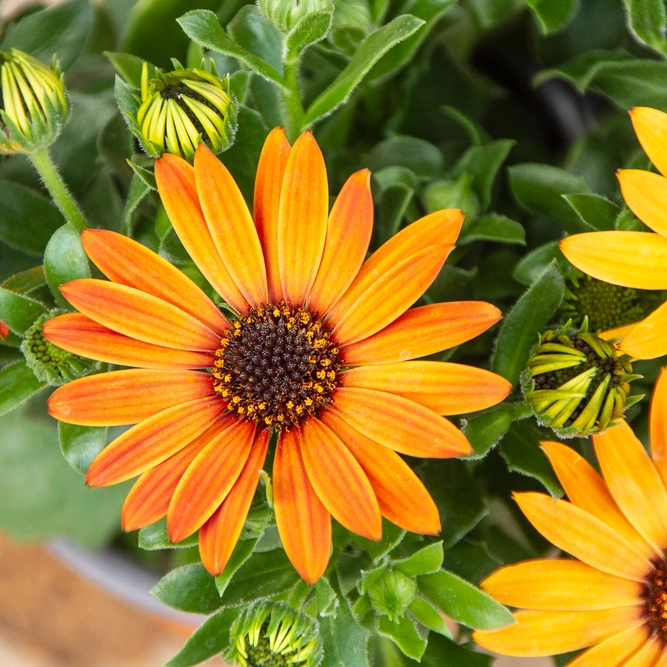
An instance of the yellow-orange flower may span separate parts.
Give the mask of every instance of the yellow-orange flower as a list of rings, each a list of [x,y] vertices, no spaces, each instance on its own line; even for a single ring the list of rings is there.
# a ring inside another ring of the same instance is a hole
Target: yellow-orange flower
[[[542,444],[569,499],[553,501],[551,497],[541,493],[516,493],[515,497],[522,511],[540,533],[558,547],[577,559],[549,559],[528,561],[502,568],[489,576],[480,586],[501,603],[521,609],[515,613],[516,624],[497,631],[475,633],[474,637],[479,644],[498,653],[515,656],[546,656],[592,647],[569,663],[569,667],[666,667],[667,661],[667,371],[663,371],[657,383],[652,401],[650,431],[651,457],[625,422],[592,439],[603,476],[576,452],[560,443],[546,441]]]
[[[78,311],[49,320],[42,332],[52,343],[83,356],[134,368],[86,377],[58,389],[49,400],[50,414],[63,421],[83,425],[136,424],[106,447],[91,464],[86,479],[91,487],[115,484],[140,475],[125,501],[121,520],[126,531],[140,528],[167,516],[169,538],[175,543],[198,531],[203,564],[215,575],[223,571],[240,534],[266,458],[271,432],[278,434],[272,477],[276,519],[283,546],[298,572],[311,584],[326,570],[331,546],[331,516],[356,533],[375,540],[381,538],[381,516],[410,531],[433,534],[440,530],[439,512],[422,483],[397,452],[420,457],[453,457],[471,452],[467,439],[444,415],[466,413],[495,405],[509,393],[510,383],[487,371],[457,364],[414,360],[467,341],[493,325],[501,315],[495,307],[481,302],[434,304],[408,310],[435,279],[459,234],[463,216],[459,210],[442,210],[410,224],[365,261],[374,217],[367,169],[350,176],[329,213],[328,183],[323,157],[311,133],[305,132],[291,148],[281,127],[269,134],[257,169],[253,217],[227,168],[201,143],[193,164],[168,153],[155,162],[159,193],[177,235],[205,277],[238,316],[227,319],[208,297],[179,270],[137,242],[113,232],[87,229],[81,237],[87,254],[109,280],[79,279],[61,286],[63,294]]]
[[[561,250],[569,261],[583,272],[603,281],[630,288],[650,290],[667,290],[667,177],[667,114],[658,110],[644,107],[632,109],[630,113],[635,132],[642,147],[660,174],[634,169],[618,170],[618,176],[624,200],[635,215],[656,233],[625,231],[606,231],[585,233],[568,237],[561,242]],[[620,348],[632,357],[643,359],[651,359],[667,354],[667,302],[640,322],[612,331],[606,336],[623,338]]]

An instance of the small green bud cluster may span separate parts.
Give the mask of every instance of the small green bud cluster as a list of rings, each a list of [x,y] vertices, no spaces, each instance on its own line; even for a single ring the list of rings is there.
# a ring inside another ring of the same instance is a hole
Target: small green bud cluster
[[[263,15],[279,30],[283,33],[289,33],[303,17],[309,14],[328,9],[333,7],[333,0],[259,0],[259,8]]]
[[[551,428],[561,437],[582,437],[603,431],[615,425],[625,418],[623,413],[629,406],[641,400],[642,396],[630,396],[630,382],[643,376],[633,374],[629,356],[619,352],[613,344],[599,337],[588,333],[588,323],[586,319],[580,331],[570,331],[571,321],[558,331],[550,330],[542,334],[521,378],[522,391],[538,420],[543,425]]]
[[[65,92],[64,82],[56,57],[52,59],[50,67],[45,65],[33,57],[13,48],[10,53],[0,51],[0,154],[5,155],[23,152],[30,152],[48,145],[54,141],[67,120],[69,113],[69,106]]]
[[[317,667],[322,659],[322,650],[317,623],[314,619],[297,611],[285,604],[260,601],[238,617],[231,630],[231,647],[226,657],[231,663],[245,667]]]
[[[60,313],[48,313],[38,318],[26,333],[21,346],[21,350],[28,366],[39,380],[55,386],[59,386],[65,383],[87,374],[94,369],[96,363],[91,360],[85,359],[57,347],[44,338],[42,331],[44,323]]]

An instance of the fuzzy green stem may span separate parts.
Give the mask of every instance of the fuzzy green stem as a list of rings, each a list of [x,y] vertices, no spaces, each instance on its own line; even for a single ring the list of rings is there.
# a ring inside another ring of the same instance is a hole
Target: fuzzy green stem
[[[282,96],[287,116],[286,121],[288,138],[293,141],[302,133],[305,115],[298,84],[298,62],[291,64],[285,64],[285,85],[282,89]]]
[[[80,231],[89,226],[81,210],[68,189],[50,155],[47,146],[36,150],[28,155],[39,174],[57,206],[67,221]]]

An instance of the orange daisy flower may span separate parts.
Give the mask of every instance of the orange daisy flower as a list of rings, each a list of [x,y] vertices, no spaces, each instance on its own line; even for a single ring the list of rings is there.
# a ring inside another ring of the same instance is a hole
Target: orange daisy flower
[[[573,235],[561,241],[561,251],[574,266],[597,279],[625,287],[646,290],[666,290],[667,284],[667,113],[651,108],[633,108],[630,113],[636,135],[645,152],[661,174],[635,169],[619,170],[617,174],[625,202],[635,215],[656,233],[625,231],[603,231]],[[641,359],[651,359],[667,354],[667,302],[641,321],[609,332],[605,337],[623,338],[620,348],[630,356]]]
[[[557,442],[541,443],[569,499],[553,501],[550,496],[539,493],[516,493],[515,497],[522,511],[538,531],[551,542],[577,559],[532,560],[501,568],[481,583],[482,588],[503,604],[520,608],[515,614],[517,623],[497,631],[475,632],[474,639],[487,649],[511,656],[547,656],[592,647],[569,663],[569,667],[667,667],[667,372],[663,371],[656,385],[651,408],[651,458],[625,421],[592,439],[603,476],[573,450]]]
[[[491,372],[458,364],[413,360],[468,341],[501,318],[495,306],[479,302],[435,304],[408,310],[437,276],[458,235],[464,217],[460,211],[442,210],[409,225],[365,261],[374,216],[367,169],[350,176],[330,211],[325,161],[311,133],[305,132],[291,148],[281,127],[269,134],[259,161],[254,198],[254,221],[228,169],[201,143],[193,164],[166,154],[154,166],[159,192],[174,229],[199,269],[236,314],[228,319],[205,294],[180,271],[136,241],[110,231],[86,230],[81,237],[87,254],[109,280],[82,279],[62,285],[62,293],[79,312],[49,320],[42,333],[54,344],[86,357],[134,368],[82,378],[57,389],[49,400],[50,414],[67,423],[101,426],[136,424],[106,447],[91,464],[85,481],[93,487],[115,484],[139,475],[125,502],[121,517],[125,531],[147,526],[167,515],[169,539],[177,543],[198,530],[201,559],[211,574],[221,573],[234,549],[256,489],[272,431],[277,434],[273,481],[276,522],[286,553],[306,582],[314,583],[327,567],[331,545],[331,515],[353,532],[375,540],[381,537],[381,515],[409,531],[434,534],[441,530],[437,508],[419,479],[396,452],[419,457],[455,457],[472,451],[464,435],[444,416],[484,409],[501,401],[510,391],[509,383]]]

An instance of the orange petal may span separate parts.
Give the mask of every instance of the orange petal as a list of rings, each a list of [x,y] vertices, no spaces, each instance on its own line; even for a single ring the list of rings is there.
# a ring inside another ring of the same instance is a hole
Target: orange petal
[[[373,225],[373,203],[370,185],[370,170],[364,169],[351,175],[346,182],[333,205],[329,218],[325,245],[321,263],[309,297],[309,309],[322,314],[326,313],[330,306],[336,302],[350,285],[361,267],[369,246]]]
[[[643,584],[607,574],[578,561],[562,559],[558,560],[533,560],[503,567],[492,574],[481,583],[481,588],[499,602],[508,606],[532,609],[575,611],[607,609],[640,604],[644,589]]]
[[[332,410],[325,410],[320,418],[339,437],[352,453],[366,474],[376,495],[382,515],[395,524],[408,531],[425,534],[437,534],[442,530],[438,510],[433,500],[421,481],[408,465],[394,452],[372,441],[354,429]]]
[[[623,339],[641,322],[636,322],[631,324],[604,331],[598,335],[605,340],[619,339]]]
[[[602,434],[593,436],[593,442],[598,460],[606,483],[617,504],[634,527],[656,551],[660,556],[667,545],[667,492],[657,471],[645,449],[626,421],[621,423]]]
[[[417,457],[448,458],[470,453],[472,449],[464,435],[449,421],[431,410],[409,400],[393,394],[374,390],[340,387],[334,394],[333,409],[354,428],[372,440],[395,451]]]
[[[106,447],[93,461],[86,475],[86,483],[92,487],[107,486],[130,479],[153,467],[157,466],[191,442],[212,424],[225,410],[226,404],[218,397],[209,397],[176,406],[163,411],[143,421],[122,434]]]
[[[667,179],[663,176],[646,171],[633,169],[617,170],[617,175],[625,202],[635,215],[650,228],[663,236],[667,234]]]
[[[667,319],[667,304],[664,303],[646,318],[637,324],[621,343],[619,347],[624,352],[637,359],[652,359],[667,354]]]
[[[220,345],[220,337],[199,321],[175,306],[149,294],[127,286],[95,279],[81,279],[71,281],[60,286],[61,291],[67,300],[81,312],[97,322],[113,330],[141,341],[178,349],[198,351],[216,350]]]
[[[351,307],[346,313],[341,315],[332,332],[334,338],[341,347],[364,339],[376,333],[404,313],[426,290],[437,276],[453,246],[431,246],[405,259],[381,275],[372,285]]]
[[[627,659],[648,640],[648,626],[644,624],[639,624],[613,635],[580,655],[567,665],[570,667],[625,667]]]
[[[654,558],[654,550],[643,538],[632,525],[618,507],[603,479],[583,457],[570,447],[558,442],[541,442],[542,448],[547,455],[555,472],[569,499],[576,506],[600,520],[619,534],[647,559]]]
[[[239,312],[244,312],[247,308],[247,301],[239,290],[224,264],[216,248],[205,220],[198,198],[194,169],[188,162],[177,156],[166,153],[155,162],[155,175],[160,196],[163,204],[175,231],[190,256],[205,277],[226,302]]]
[[[334,432],[316,418],[312,418],[301,429],[301,450],[303,462],[310,481],[318,496],[328,511],[344,526],[353,532],[373,540],[379,540],[382,535],[382,520],[379,505],[370,482],[356,459]]]
[[[667,239],[657,234],[627,231],[604,231],[573,235],[561,241],[560,248],[565,256],[575,267],[597,279],[626,287],[641,289],[667,289]]]
[[[667,485],[667,373],[663,367],[654,388],[651,402],[650,413],[650,435],[651,453],[654,464],[659,473],[664,484]]]
[[[100,361],[120,365],[159,369],[188,369],[212,367],[215,358],[213,352],[177,350],[140,341],[116,332],[101,325],[82,314],[73,313],[59,316],[47,321],[43,326],[42,332],[45,338],[59,347],[75,354]]]
[[[283,178],[291,148],[282,127],[276,127],[268,135],[264,144],[257,169],[254,193],[254,220],[263,251],[267,275],[269,299],[270,303],[276,303],[283,299],[283,294],[280,276],[278,249],[278,214]]]
[[[175,543],[183,540],[199,529],[212,515],[227,496],[241,473],[250,453],[256,429],[255,422],[237,420],[228,429],[212,439],[193,461],[181,478],[171,499],[167,517],[169,540]]]
[[[667,115],[663,111],[646,107],[635,107],[629,111],[634,130],[642,147],[655,167],[663,174],[667,174],[667,152],[665,148],[667,144]]]
[[[280,197],[278,231],[278,253],[282,288],[285,298],[291,306],[301,305],[305,302],[317,274],[325,244],[329,200],[326,168],[322,154],[311,132],[306,130],[296,141],[289,155],[284,175]]]
[[[489,631],[478,631],[473,634],[473,639],[486,649],[505,655],[520,657],[534,657],[555,655],[585,648],[603,641],[612,636],[638,625],[642,612],[641,606],[592,611],[545,611],[541,610],[519,611],[514,614],[517,623],[499,630]]]
[[[365,340],[346,346],[341,353],[346,365],[369,365],[391,363],[426,356],[456,346],[477,336],[488,329],[501,319],[502,315],[499,309],[488,303],[471,301],[432,304],[409,310],[382,330]]]
[[[197,188],[203,212],[213,240],[220,255],[233,280],[248,302],[255,307],[268,301],[266,272],[262,250],[257,232],[248,208],[238,187],[228,170],[202,142],[197,148],[194,163]]]
[[[465,216],[459,209],[445,209],[426,216],[414,222],[394,236],[377,250],[363,265],[349,288],[331,310],[329,314],[331,321],[338,323],[365,292],[385,273],[407,258],[430,246],[439,245],[453,245],[458,237]]]
[[[200,398],[215,395],[211,374],[194,371],[166,370],[125,370],[99,374],[77,379],[57,389],[48,399],[49,415],[65,423],[93,426],[111,426],[137,423],[168,408]]]
[[[242,472],[231,490],[220,506],[207,522],[201,528],[199,534],[199,550],[203,564],[210,573],[217,576],[222,573],[233,552],[245,523],[259,480],[259,474],[264,464],[269,442],[270,431],[266,429],[257,433],[248,458]]]
[[[211,440],[234,423],[235,419],[232,415],[225,414],[185,447],[165,461],[143,473],[135,483],[126,498],[122,508],[121,521],[123,529],[127,532],[148,526],[166,516],[172,496],[183,474],[197,455]]]
[[[229,326],[228,322],[208,296],[182,272],[151,250],[126,236],[111,231],[98,229],[85,229],[80,236],[86,253],[104,275],[114,282],[129,286],[151,294],[179,308],[197,319],[217,334],[222,335]]]
[[[625,667],[658,667],[658,662],[663,654],[664,645],[663,640],[657,637],[652,637],[625,663]]]
[[[281,433],[276,450],[273,472],[274,506],[277,525],[283,546],[294,567],[308,584],[312,585],[320,578],[327,568],[331,547],[331,524],[330,515],[318,497],[309,480],[300,451],[300,429],[291,429],[290,431]]]
[[[650,562],[617,533],[597,518],[564,500],[554,501],[551,497],[540,493],[526,492],[514,494],[515,499],[528,519],[542,535],[556,546],[591,566],[609,574],[641,582],[652,567]]]
[[[504,400],[512,390],[512,384],[500,376],[479,368],[453,363],[426,361],[414,361],[374,366],[363,366],[347,370],[339,375],[342,386],[381,390],[396,394],[421,404],[440,414],[449,415],[463,414],[488,408]]]

